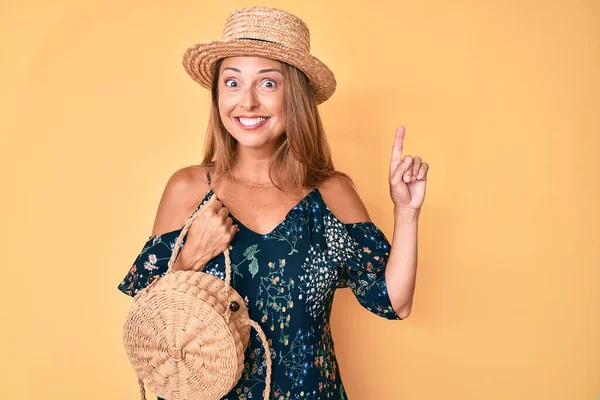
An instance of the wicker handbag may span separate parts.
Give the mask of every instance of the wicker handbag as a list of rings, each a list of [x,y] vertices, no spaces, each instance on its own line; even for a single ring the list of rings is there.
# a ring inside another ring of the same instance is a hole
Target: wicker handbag
[[[141,399],[145,400],[145,384],[157,395],[167,400],[218,400],[228,393],[240,379],[244,365],[244,354],[249,342],[251,326],[255,328],[264,346],[267,371],[264,399],[269,400],[271,373],[271,353],[266,336],[258,323],[250,319],[244,300],[230,285],[231,275],[231,262],[228,248],[224,252],[226,267],[226,280],[200,271],[173,271],[172,266],[182,246],[183,239],[200,209],[198,209],[187,221],[175,243],[166,274],[156,279],[136,295],[126,318],[123,330],[123,339],[127,355],[138,377]]]

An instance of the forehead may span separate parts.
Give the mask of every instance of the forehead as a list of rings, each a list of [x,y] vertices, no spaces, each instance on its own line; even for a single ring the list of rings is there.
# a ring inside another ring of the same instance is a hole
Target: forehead
[[[239,69],[242,73],[258,71],[259,70],[269,68],[281,68],[283,64],[279,61],[268,58],[256,56],[243,56],[241,57],[230,57],[223,59],[221,66],[221,71],[225,68],[229,67],[233,67]]]

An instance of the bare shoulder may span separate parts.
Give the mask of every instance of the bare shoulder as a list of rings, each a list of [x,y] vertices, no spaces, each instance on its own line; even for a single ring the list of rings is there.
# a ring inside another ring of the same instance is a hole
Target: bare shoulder
[[[337,175],[329,178],[322,183],[318,188],[324,201],[327,206],[336,217],[339,220],[343,223],[370,222],[371,220],[367,210],[351,181],[347,178],[341,175]]]
[[[198,165],[184,167],[174,172],[167,182],[160,200],[152,231],[152,235],[156,235],[172,231],[181,228],[209,188],[205,168]]]

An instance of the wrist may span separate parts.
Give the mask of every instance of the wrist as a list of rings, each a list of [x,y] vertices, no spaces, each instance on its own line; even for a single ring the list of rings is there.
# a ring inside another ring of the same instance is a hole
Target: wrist
[[[181,253],[175,261],[172,266],[173,271],[184,270],[183,265],[185,265],[182,259]]]
[[[190,269],[191,261],[186,255],[186,253],[183,248],[180,252],[178,256],[173,265],[173,269],[176,270],[186,270]]]
[[[394,209],[394,216],[396,221],[403,223],[417,223],[419,219],[420,213],[420,209],[416,210],[405,207],[401,207],[395,206]]]
[[[209,261],[204,259],[205,257],[199,259],[195,261],[189,260],[181,253],[176,260],[173,265],[173,270],[187,270],[202,271],[207,263]]]

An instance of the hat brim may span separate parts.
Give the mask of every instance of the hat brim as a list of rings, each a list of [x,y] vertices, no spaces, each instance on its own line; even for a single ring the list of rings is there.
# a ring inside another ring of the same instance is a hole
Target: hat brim
[[[329,99],[336,89],[336,81],[333,73],[327,66],[314,56],[278,44],[263,41],[243,40],[232,40],[224,41],[218,40],[194,45],[188,48],[184,54],[182,63],[187,74],[203,87],[210,89],[215,65],[219,59],[238,56],[259,56],[269,58],[288,63],[298,68],[307,75],[314,93],[316,103],[319,104]]]

